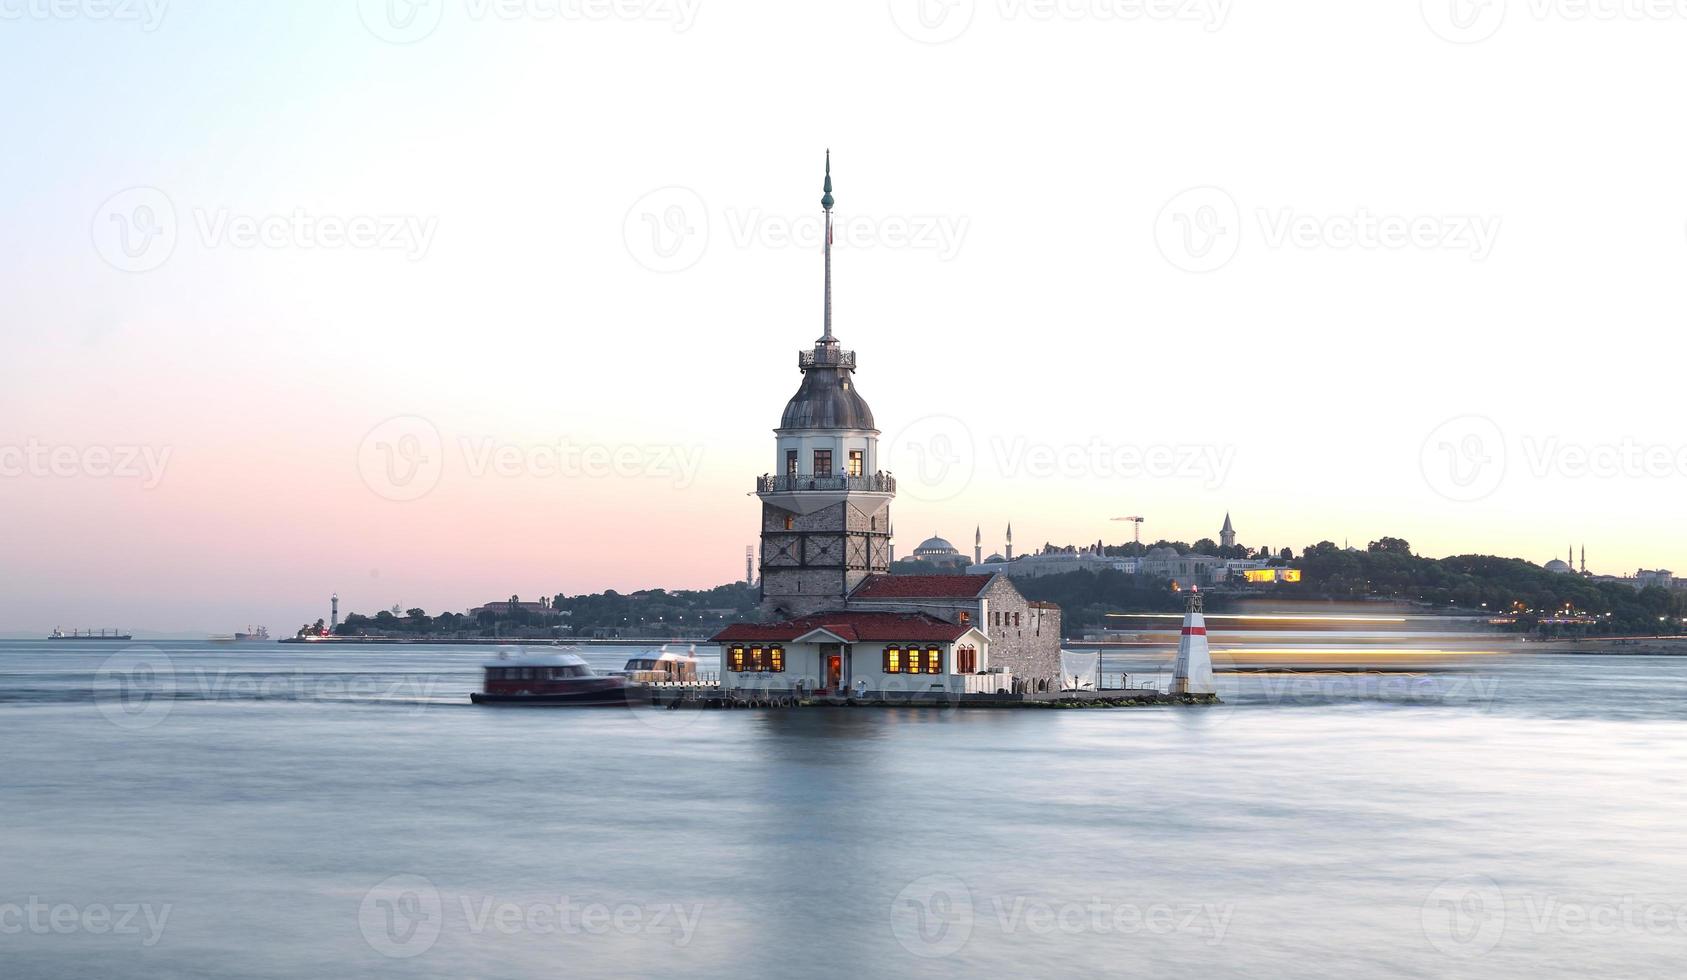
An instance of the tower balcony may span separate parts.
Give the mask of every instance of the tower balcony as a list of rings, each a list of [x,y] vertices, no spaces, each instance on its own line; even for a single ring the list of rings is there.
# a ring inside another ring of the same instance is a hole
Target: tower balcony
[[[812,368],[821,367],[839,368],[853,372],[856,367],[856,355],[854,351],[842,350],[835,344],[819,345],[812,350],[799,352],[799,369],[805,372]]]
[[[864,492],[894,494],[896,490],[896,479],[888,473],[880,472],[871,475],[818,477],[810,476],[777,476],[763,475],[756,480],[756,493],[763,494],[812,491],[833,492]]]

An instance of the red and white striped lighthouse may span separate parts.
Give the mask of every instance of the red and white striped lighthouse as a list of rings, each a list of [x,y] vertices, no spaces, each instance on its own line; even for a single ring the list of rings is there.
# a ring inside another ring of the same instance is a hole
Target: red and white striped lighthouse
[[[1216,695],[1216,691],[1203,613],[1202,598],[1197,587],[1192,593],[1182,628],[1170,691],[1173,695]]]

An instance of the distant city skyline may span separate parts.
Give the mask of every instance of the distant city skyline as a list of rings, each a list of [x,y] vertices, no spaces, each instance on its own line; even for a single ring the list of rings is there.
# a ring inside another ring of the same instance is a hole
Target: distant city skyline
[[[340,592],[343,610],[456,609],[515,594],[707,587],[737,580],[758,519],[749,475],[773,471],[768,432],[790,392],[793,353],[820,333],[816,162],[829,146],[840,183],[835,313],[882,431],[883,468],[896,474],[898,547],[1013,521],[1020,546],[1130,540],[1117,515],[1147,515],[1144,540],[1210,538],[1228,510],[1244,544],[1284,547],[1400,536],[1424,554],[1489,553],[1544,563],[1573,541],[1601,574],[1687,565],[1687,540],[1669,519],[1687,486],[1687,444],[1675,423],[1676,360],[1634,350],[1678,328],[1686,207],[1668,137],[1626,92],[1669,84],[1668,66],[1592,45],[1574,82],[1562,76],[1551,45],[1491,43],[1470,60],[1417,21],[1397,47],[1335,51],[1305,42],[1304,11],[1222,25],[981,22],[935,48],[878,9],[781,8],[782,23],[858,53],[854,64],[817,76],[810,52],[739,41],[734,10],[701,9],[683,31],[652,21],[534,26],[448,19],[422,39],[382,37],[355,14],[311,23],[280,7],[179,2],[150,30],[86,19],[9,21],[0,36],[0,78],[33,96],[7,104],[7,129],[32,138],[0,161],[13,193],[0,202],[5,357],[0,359],[0,632],[33,634],[57,626],[223,633],[255,623],[290,632]],[[1004,74],[989,36],[1005,29],[1054,33],[1099,55],[1077,59],[1031,44]],[[1472,91],[1499,91],[1521,76],[1546,87],[1501,133]],[[706,110],[750,90],[777,127],[721,129]],[[1283,101],[1315,98],[1341,126],[1274,123]],[[1214,55],[1260,84],[1238,88],[1189,71]],[[1396,13],[1355,8],[1354,28],[1398,37]],[[1115,91],[1129,125],[1098,125],[1091,97]],[[958,76],[977,80],[980,96],[932,106]],[[1361,67],[1374,82],[1361,91],[1327,83]],[[611,79],[624,99],[574,98]],[[656,77],[626,67],[654,57],[673,69]]]

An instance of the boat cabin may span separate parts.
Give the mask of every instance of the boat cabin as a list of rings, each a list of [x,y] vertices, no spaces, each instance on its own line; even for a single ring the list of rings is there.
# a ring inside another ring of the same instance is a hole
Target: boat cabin
[[[484,692],[490,694],[545,694],[567,689],[577,689],[581,681],[598,676],[579,655],[565,652],[527,653],[501,654],[499,658],[484,665]]]
[[[698,683],[698,665],[695,644],[683,651],[673,650],[665,645],[653,654],[647,653],[628,660],[621,674],[633,682],[642,683]]]

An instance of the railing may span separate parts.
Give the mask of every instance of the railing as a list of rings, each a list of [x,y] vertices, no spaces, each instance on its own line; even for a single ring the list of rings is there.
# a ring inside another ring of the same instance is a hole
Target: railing
[[[896,493],[896,479],[887,473],[880,472],[872,475],[857,476],[776,476],[764,475],[756,479],[756,493],[801,491],[850,491]]]
[[[816,367],[836,367],[853,371],[856,366],[856,352],[843,350],[833,347],[819,347],[811,351],[799,351],[799,368],[804,371]]]
[[[1003,691],[1011,693],[1014,689],[1012,674],[1007,672],[958,675],[963,682],[961,694],[993,694]]]

